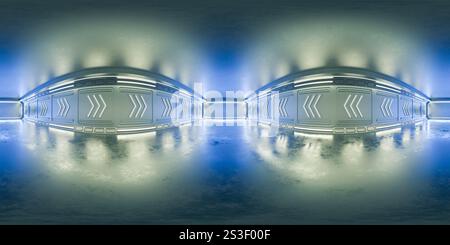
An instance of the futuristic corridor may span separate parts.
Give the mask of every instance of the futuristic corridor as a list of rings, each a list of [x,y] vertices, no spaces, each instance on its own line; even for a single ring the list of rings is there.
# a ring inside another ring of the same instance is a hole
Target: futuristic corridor
[[[0,224],[450,224],[450,214],[450,78],[450,3],[443,1],[396,1],[377,4],[367,1],[342,1],[341,5],[328,1],[105,1],[7,1],[0,2]]]

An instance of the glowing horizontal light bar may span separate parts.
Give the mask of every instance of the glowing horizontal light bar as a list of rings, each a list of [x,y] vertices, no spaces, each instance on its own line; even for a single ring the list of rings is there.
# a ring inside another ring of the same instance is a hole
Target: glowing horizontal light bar
[[[52,124],[50,123],[49,125],[53,127],[65,128],[66,129],[73,130],[74,129],[72,125],[72,127],[70,126],[66,126],[62,125]]]
[[[0,122],[18,122],[22,120],[19,118],[3,117],[4,118],[0,117]]]
[[[0,100],[0,104],[7,103],[20,103],[20,101],[18,100]]]
[[[401,126],[401,124],[391,124],[393,125],[381,126],[377,126],[376,129],[390,128],[395,127]]]
[[[331,132],[334,130],[330,129],[324,129],[326,128],[321,129],[317,128],[301,127],[295,126],[297,127],[293,127],[296,129],[303,130],[311,131],[324,132]]]
[[[156,81],[143,78],[138,77],[122,76],[117,76],[118,79],[126,79],[135,80],[139,81],[146,82],[154,84],[158,83]]]
[[[333,79],[333,76],[322,76],[318,77],[313,77],[305,78],[297,80],[296,80],[293,82],[294,84],[303,83],[310,81],[324,79],[324,80],[327,79]]]
[[[50,131],[54,131],[60,133],[68,134],[70,135],[74,135],[75,133],[76,132],[61,129],[56,127],[50,127],[50,129],[49,127]]]
[[[392,88],[382,85],[378,85],[377,83],[376,87],[382,88],[385,89],[395,92],[399,93],[402,91]]]
[[[297,135],[305,137],[321,139],[329,139],[327,140],[333,139],[333,135],[323,135],[315,134],[311,134],[300,132],[294,132],[294,135]]]
[[[66,86],[55,89],[48,91],[52,93],[57,91],[64,90],[65,89],[74,87],[74,85],[70,85]]]
[[[117,83],[126,84],[130,84],[139,85],[151,87],[156,87],[155,85],[142,82],[126,81],[117,81]]]
[[[141,131],[154,129],[157,127],[145,127],[143,128],[135,128],[119,129],[116,131],[120,132],[130,132]]]
[[[117,135],[117,139],[121,140],[132,139],[143,138],[151,136],[155,136],[157,132],[153,131],[152,132],[148,132],[136,134],[126,135]]]
[[[377,80],[376,81],[376,82],[382,85],[389,86],[387,87],[392,87],[396,89],[401,90],[402,88],[389,83]]]
[[[312,82],[297,84],[293,87],[299,87],[311,85],[322,84],[329,84],[334,82],[332,81],[317,81],[316,82]]]
[[[441,100],[442,101],[433,101],[429,102],[433,104],[435,103],[437,103],[440,104],[438,103],[446,104],[450,103],[450,99],[449,101],[445,101]]]

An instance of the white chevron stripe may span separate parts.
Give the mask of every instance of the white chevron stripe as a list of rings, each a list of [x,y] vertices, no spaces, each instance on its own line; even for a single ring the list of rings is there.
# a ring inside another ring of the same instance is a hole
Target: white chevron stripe
[[[352,117],[348,109],[347,108],[347,104],[351,96],[351,94],[349,94],[344,104],[344,108],[349,118],[353,118]]]
[[[64,117],[67,117],[67,115],[70,109],[70,105],[65,97],[64,99],[63,97],[64,104],[65,102],[65,107],[66,109],[64,113]]]
[[[103,114],[107,107],[107,105],[104,100],[101,94],[99,94],[99,96],[103,104],[103,108],[100,113],[99,117],[100,119],[103,115]]]
[[[283,105],[283,110],[286,118],[288,115],[289,117],[288,112],[286,109],[286,106],[288,101],[288,97],[287,99],[286,97]]]
[[[385,108],[386,98],[383,98],[383,101],[380,107],[383,115],[385,117],[387,117],[387,115],[385,111]]]
[[[350,104],[350,108],[353,113],[354,117],[357,117],[357,115],[353,107],[353,104],[357,96],[358,95],[354,95],[352,100]]]
[[[391,116],[392,118],[393,114],[393,113],[391,109],[393,101],[393,99],[391,98],[389,98],[389,103],[387,107],[389,114],[388,112],[389,116]]]
[[[95,106],[91,99],[89,95],[87,95],[87,97],[91,105],[91,107],[87,115],[88,119],[90,117],[93,110]]]
[[[140,117],[141,118],[142,118],[147,109],[147,105],[145,101],[145,100],[141,94],[140,96],[142,101],[144,105],[144,109],[143,109],[141,114]]]
[[[59,97],[56,101],[57,101],[59,108],[58,113],[57,111],[57,116],[60,116],[61,115],[62,107],[61,102]]]
[[[94,95],[96,94],[91,95],[93,96],[94,100],[96,103],[96,108],[94,112],[93,117],[95,118],[99,110],[101,105],[100,104],[96,96]]]
[[[308,95],[303,105],[303,108],[308,118],[310,118],[310,116],[306,108],[306,105],[308,101],[310,96]]]
[[[315,99],[316,95],[313,95],[312,99],[310,100],[307,107],[309,110],[313,118],[314,118],[316,117],[312,109],[311,108],[312,103]]]
[[[133,107],[129,115],[129,119],[130,118],[132,117],[137,105],[136,104],[134,100],[132,95],[130,94],[129,93],[129,97],[133,105]]]
[[[363,115],[359,107],[359,105],[363,97],[363,95],[360,95],[358,102],[356,104],[356,108],[361,118],[363,118]]]
[[[318,94],[317,98],[313,106],[318,117],[321,118],[321,114],[320,114],[318,109],[317,106],[319,99],[320,101],[321,95],[322,94]]]

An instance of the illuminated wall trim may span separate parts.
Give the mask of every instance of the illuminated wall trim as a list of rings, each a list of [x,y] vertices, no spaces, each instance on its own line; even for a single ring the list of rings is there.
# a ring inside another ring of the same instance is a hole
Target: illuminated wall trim
[[[372,132],[390,129],[426,119],[427,113],[427,103],[431,100],[419,91],[409,86],[405,87],[405,83],[393,80],[387,76],[365,70],[344,68],[340,69],[314,69],[315,73],[311,71],[290,75],[269,84],[258,90],[258,94],[246,99],[248,106],[248,116],[251,120],[284,127],[293,127],[297,130],[312,133],[335,134],[348,134]],[[354,73],[362,71],[364,73]]]
[[[86,133],[101,134],[133,134],[186,124],[202,117],[197,105],[203,103],[203,99],[193,93],[191,89],[164,77],[145,72],[132,72],[136,69],[111,68],[101,68],[89,69],[63,76],[46,83],[25,95],[21,100],[24,106],[24,118],[35,123],[60,129]]]

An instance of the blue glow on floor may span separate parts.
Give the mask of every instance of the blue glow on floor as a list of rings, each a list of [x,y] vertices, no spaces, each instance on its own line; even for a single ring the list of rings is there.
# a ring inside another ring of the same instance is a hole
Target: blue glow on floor
[[[258,224],[389,223],[450,223],[450,168],[448,158],[450,146],[450,122],[429,122],[417,127],[411,126],[389,133],[317,138],[284,130],[271,137],[266,128],[246,126],[240,127],[213,127],[195,126],[170,129],[138,136],[91,136],[55,130],[20,121],[0,123],[0,223],[142,224],[224,224]]]

